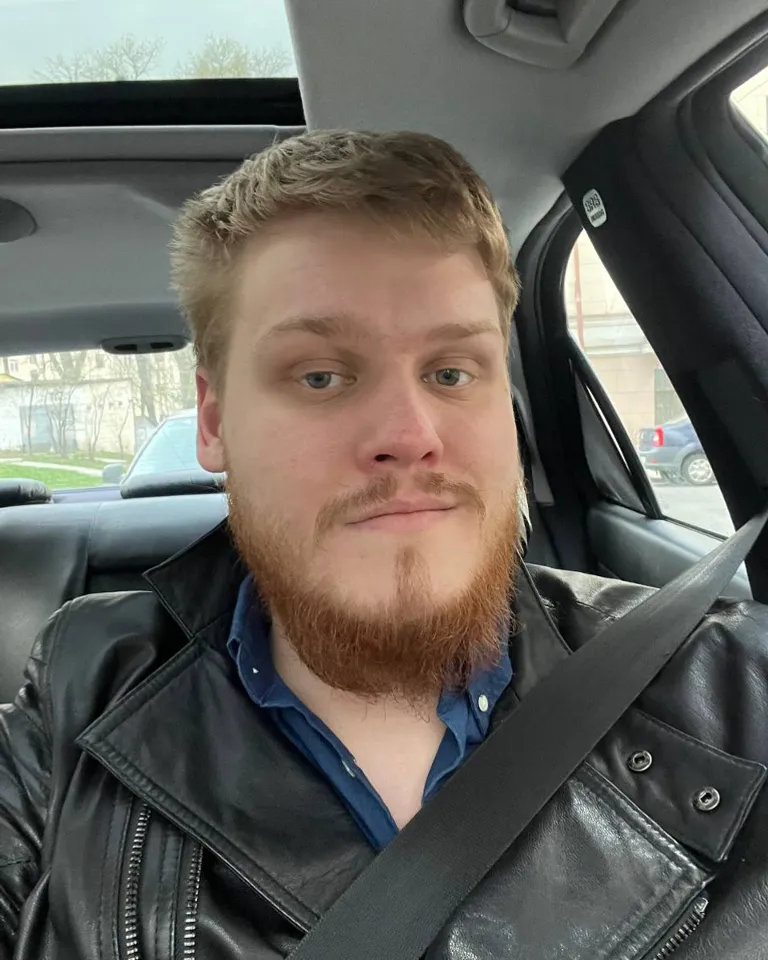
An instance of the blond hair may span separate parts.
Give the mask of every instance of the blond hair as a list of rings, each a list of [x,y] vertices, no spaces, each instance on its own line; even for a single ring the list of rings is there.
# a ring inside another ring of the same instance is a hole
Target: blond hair
[[[426,134],[406,132],[381,133],[337,131],[313,131],[278,142],[251,157],[226,178],[187,201],[175,225],[171,248],[172,280],[191,328],[198,362],[216,379],[221,375],[239,251],[266,226],[286,216],[307,211],[348,212],[374,219],[397,231],[426,235],[450,246],[470,245],[478,250],[496,294],[502,328],[506,338],[520,290],[501,216],[486,184],[463,157],[446,142]]]

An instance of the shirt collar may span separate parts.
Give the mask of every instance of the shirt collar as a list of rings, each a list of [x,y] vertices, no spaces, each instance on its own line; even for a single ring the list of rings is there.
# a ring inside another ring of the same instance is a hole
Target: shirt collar
[[[237,666],[241,681],[256,705],[267,708],[297,706],[298,700],[285,684],[275,669],[272,658],[270,638],[271,622],[268,614],[258,596],[253,580],[250,576],[244,579],[239,590],[227,646],[229,652]]]

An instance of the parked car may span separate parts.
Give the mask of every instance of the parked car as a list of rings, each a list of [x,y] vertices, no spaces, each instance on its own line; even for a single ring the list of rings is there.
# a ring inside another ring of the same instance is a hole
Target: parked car
[[[715,481],[714,473],[707,457],[703,451],[699,440],[693,426],[688,418],[682,418],[651,428],[643,428],[640,432],[638,452],[646,468],[659,474],[662,478],[671,482],[680,482],[695,486],[712,485]]]
[[[123,464],[110,464],[103,469],[102,479],[105,484],[124,484],[131,478],[156,474],[167,474],[176,472],[209,474],[198,463],[195,444],[197,419],[195,409],[189,409],[170,415],[160,424],[139,449],[127,469]]]

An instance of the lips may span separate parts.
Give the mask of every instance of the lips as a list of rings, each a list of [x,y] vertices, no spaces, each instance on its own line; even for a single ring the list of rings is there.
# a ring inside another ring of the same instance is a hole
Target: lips
[[[453,509],[454,505],[440,500],[425,498],[411,501],[393,501],[373,507],[363,515],[355,519],[352,523],[361,523],[383,517],[423,513],[442,512]]]

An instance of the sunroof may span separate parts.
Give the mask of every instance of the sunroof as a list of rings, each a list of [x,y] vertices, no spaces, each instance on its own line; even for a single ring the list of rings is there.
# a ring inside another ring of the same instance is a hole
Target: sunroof
[[[0,85],[19,85],[191,79],[274,78],[297,76],[284,0],[97,0],[0,0]]]

